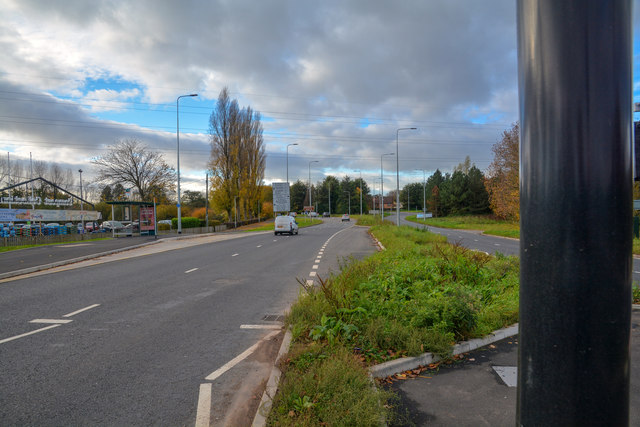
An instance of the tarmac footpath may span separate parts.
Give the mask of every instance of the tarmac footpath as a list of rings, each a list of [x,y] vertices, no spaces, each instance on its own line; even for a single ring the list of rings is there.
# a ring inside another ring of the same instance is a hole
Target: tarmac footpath
[[[390,426],[396,427],[413,425],[420,426],[510,426],[516,425],[518,334],[463,354],[463,358],[450,363],[440,363],[430,369],[410,374],[395,375],[391,377],[392,383],[385,386],[397,393],[400,399],[398,410],[401,419]],[[631,349],[630,426],[640,426],[640,310],[635,306],[632,314]]]

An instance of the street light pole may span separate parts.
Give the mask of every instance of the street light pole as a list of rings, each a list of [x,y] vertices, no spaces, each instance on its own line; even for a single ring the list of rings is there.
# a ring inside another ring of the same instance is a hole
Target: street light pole
[[[313,206],[312,203],[311,186],[311,182],[310,167],[312,163],[316,163],[320,161],[315,160],[309,162],[309,201],[309,206]],[[310,216],[310,213],[309,214]]]
[[[286,148],[286,182],[289,183],[288,172],[288,150],[289,146],[296,146],[299,144],[297,143],[291,143],[293,144],[288,144]]]
[[[181,204],[180,181],[180,157],[179,134],[179,102],[180,98],[187,97],[195,97],[199,94],[189,94],[185,95],[178,96],[176,101],[177,127],[177,220],[178,224],[177,233],[181,234],[182,230],[181,217]]]
[[[83,172],[81,168],[78,171],[80,175],[80,188],[81,196],[80,205],[81,211],[83,211],[83,192],[82,175]],[[83,212],[81,214],[82,232],[84,233],[85,226],[84,221],[84,216]]]
[[[384,188],[383,184],[384,180],[383,175],[383,157],[386,156],[394,155],[396,153],[386,153],[381,155],[381,193],[380,197],[381,201],[380,205],[381,207],[381,219],[384,223]]]
[[[397,177],[396,208],[396,225],[398,226],[400,225],[399,216],[399,156],[398,149],[399,131],[404,130],[415,130],[418,128],[412,127],[410,128],[401,128],[397,129],[396,146],[396,173]]]

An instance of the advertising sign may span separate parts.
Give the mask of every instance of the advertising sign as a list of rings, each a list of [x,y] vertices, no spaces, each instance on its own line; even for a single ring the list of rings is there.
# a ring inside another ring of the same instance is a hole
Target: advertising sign
[[[290,194],[289,183],[285,182],[272,182],[273,198],[273,212],[290,212]]]
[[[154,210],[153,206],[149,207],[140,207],[140,231],[151,231],[155,230],[155,221]]]
[[[76,210],[63,210],[17,209],[0,209],[0,222],[42,221],[47,222],[59,222],[61,223],[73,221],[80,221],[84,219],[86,221],[95,221],[101,219],[101,213],[96,211]]]

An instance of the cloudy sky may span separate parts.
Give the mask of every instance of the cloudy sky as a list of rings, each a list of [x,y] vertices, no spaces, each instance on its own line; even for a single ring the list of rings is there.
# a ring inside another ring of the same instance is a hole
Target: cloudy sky
[[[267,156],[266,183],[286,180],[286,144],[299,144],[289,147],[289,180],[307,179],[311,160],[311,178],[315,183],[328,174],[362,176],[373,189],[378,189],[382,154],[396,151],[396,129],[417,126],[417,131],[401,131],[399,154],[401,182],[418,181],[438,168],[447,173],[467,156],[484,171],[492,160],[491,147],[517,118],[516,12],[514,0],[292,1],[100,0],[0,0],[0,52],[0,149],[15,159],[51,160],[74,170],[82,168],[88,181],[94,173],[90,160],[105,153],[119,138],[138,138],[151,149],[162,152],[170,165],[176,166],[176,97],[197,92],[199,97],[180,99],[180,158],[183,189],[202,189],[210,151],[208,119],[220,91],[225,85],[240,104],[262,112]],[[385,156],[385,190],[395,187],[395,156]],[[638,1],[634,1],[634,22],[638,22]],[[640,101],[636,78],[634,101]]]

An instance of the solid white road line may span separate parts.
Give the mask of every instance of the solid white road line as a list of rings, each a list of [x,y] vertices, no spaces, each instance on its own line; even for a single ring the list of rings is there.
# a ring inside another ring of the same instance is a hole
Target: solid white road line
[[[273,331],[268,334],[239,355],[216,370],[206,377],[205,380],[212,381],[216,379],[239,363],[253,353],[258,346],[262,342],[260,341],[266,340],[279,333],[279,331]]]
[[[39,329],[26,333],[12,337],[1,340],[0,339],[0,344],[1,344],[14,340],[21,338],[38,333],[43,331],[61,326],[61,324],[57,324],[49,326]]]
[[[64,315],[61,317],[71,317],[82,312],[98,307],[101,304],[94,304],[86,307]]]
[[[197,270],[199,269],[197,268],[193,268],[184,272],[186,274],[188,274]]]
[[[197,409],[195,427],[209,427],[210,423],[211,402],[212,388],[212,384],[210,383],[200,384],[200,388],[198,400]]]
[[[31,323],[54,324],[65,324],[73,322],[73,320],[67,319],[35,319],[28,322]]]
[[[240,325],[240,329],[257,329],[274,330],[278,330],[282,329],[282,326],[277,324],[261,324],[257,325],[245,324],[244,325]]]

